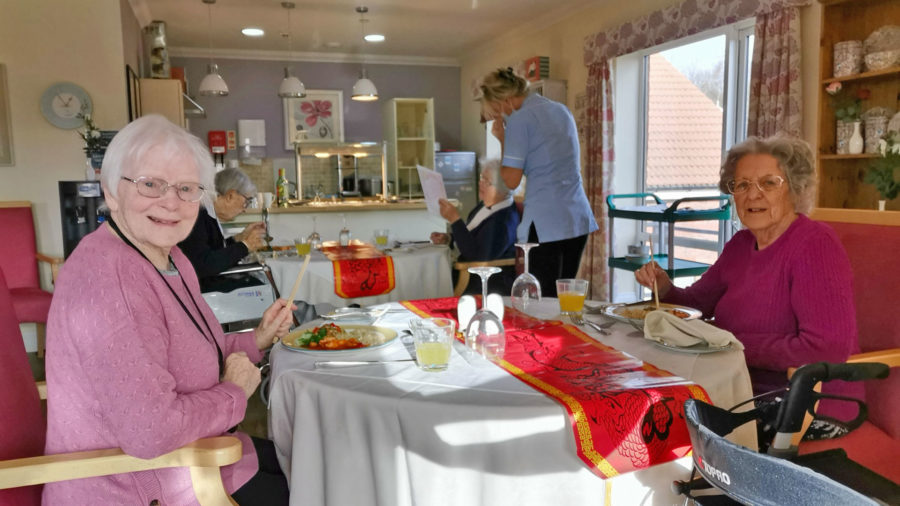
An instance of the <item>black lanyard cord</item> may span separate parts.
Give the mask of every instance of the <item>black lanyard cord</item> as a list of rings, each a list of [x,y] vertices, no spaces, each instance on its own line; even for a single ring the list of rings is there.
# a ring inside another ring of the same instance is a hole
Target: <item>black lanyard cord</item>
[[[171,286],[166,280],[162,273],[153,265],[143,252],[136,247],[121,231],[113,219],[110,216],[107,220],[111,227],[125,243],[141,255],[154,269],[160,277],[175,299],[200,333],[205,339],[213,344],[217,353],[219,372],[219,377],[223,376],[224,368],[224,360],[223,353],[207,321],[183,278],[172,260],[171,256],[168,257],[169,262],[175,269],[198,314],[203,322],[208,334],[203,331],[197,321]]]

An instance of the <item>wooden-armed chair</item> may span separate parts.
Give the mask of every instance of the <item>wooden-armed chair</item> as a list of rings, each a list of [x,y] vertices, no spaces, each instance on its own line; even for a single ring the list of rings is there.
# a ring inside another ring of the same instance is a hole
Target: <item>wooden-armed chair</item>
[[[241,441],[234,437],[215,437],[203,439],[156,458],[142,459],[130,456],[119,449],[108,449],[43,456],[45,439],[46,421],[42,412],[41,399],[46,397],[46,387],[43,382],[35,383],[28,361],[9,291],[2,271],[0,271],[0,347],[3,351],[0,355],[0,472],[0,506],[37,506],[41,504],[41,484],[52,482],[173,467],[190,467],[194,491],[201,505],[235,505],[226,492],[221,478],[220,467],[239,461],[242,455]]]
[[[30,201],[13,201],[0,203],[0,237],[4,237],[5,241],[0,241],[0,269],[6,277],[12,296],[14,311],[19,323],[35,323],[36,327],[38,356],[43,356],[45,337],[45,326],[52,296],[50,292],[41,289],[37,261],[47,262],[51,267],[52,277],[54,281],[59,267],[63,262],[62,258],[47,256],[36,251],[35,229]]]
[[[900,227],[895,226],[833,222],[827,222],[836,232],[848,254],[853,272],[853,291],[861,353],[850,357],[849,362],[883,362],[892,367],[889,377],[883,380],[873,380],[865,382],[865,399],[869,413],[868,420],[861,427],[838,439],[803,442],[799,445],[801,455],[839,447],[844,449],[853,460],[896,482],[900,482],[900,467],[896,458],[900,453],[900,350],[900,317],[896,308],[897,288],[900,284],[900,272],[891,253],[900,250]]]

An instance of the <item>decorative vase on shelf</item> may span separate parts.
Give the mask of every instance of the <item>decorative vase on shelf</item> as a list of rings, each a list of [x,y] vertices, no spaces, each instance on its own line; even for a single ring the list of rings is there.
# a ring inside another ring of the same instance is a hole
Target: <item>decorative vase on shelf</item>
[[[848,143],[848,152],[851,154],[862,154],[864,147],[864,139],[861,130],[861,121],[855,121],[853,124],[853,131]]]
[[[846,121],[842,121],[838,120],[836,124],[836,134],[835,138],[836,154],[849,154],[849,142],[854,130],[853,123]]]
[[[92,181],[96,180],[96,174],[90,156],[86,160],[85,181]]]
[[[885,211],[886,201],[887,200],[882,199],[878,201],[878,210],[881,211]]]

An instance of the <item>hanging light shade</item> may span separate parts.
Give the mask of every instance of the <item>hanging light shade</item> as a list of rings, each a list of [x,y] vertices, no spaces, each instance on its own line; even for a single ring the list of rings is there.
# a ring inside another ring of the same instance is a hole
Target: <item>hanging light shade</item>
[[[218,72],[217,65],[210,59],[207,75],[202,79],[198,91],[200,95],[207,96],[226,96],[230,92],[224,80]],[[207,4],[208,10],[208,46],[211,58],[212,51],[211,36],[212,29],[211,10],[211,6],[217,0],[202,0],[203,3]]]
[[[230,92],[224,80],[218,72],[217,64],[211,62],[208,66],[208,73],[202,80],[199,86],[199,94],[206,96],[226,96]]]
[[[306,96],[305,84],[296,77],[292,76],[289,67],[285,65],[284,70],[284,77],[279,88],[278,96],[284,98],[301,98]],[[282,2],[281,6],[288,11],[288,30],[287,34],[289,50],[289,58],[292,54],[291,14],[291,10],[296,6],[293,2]]]
[[[368,78],[366,70],[363,68],[360,72],[360,77],[354,85],[352,89],[352,99],[359,101],[374,101],[378,99],[378,94],[377,89],[372,81]]]
[[[352,89],[352,100],[361,101],[374,101],[378,100],[378,94],[377,89],[372,81],[368,78],[364,63],[363,64],[360,73],[360,77],[354,85]],[[360,6],[355,9],[360,15],[360,20],[361,32],[364,40],[363,47],[365,47],[365,24],[367,21],[364,14],[368,12],[368,8],[364,6]]]

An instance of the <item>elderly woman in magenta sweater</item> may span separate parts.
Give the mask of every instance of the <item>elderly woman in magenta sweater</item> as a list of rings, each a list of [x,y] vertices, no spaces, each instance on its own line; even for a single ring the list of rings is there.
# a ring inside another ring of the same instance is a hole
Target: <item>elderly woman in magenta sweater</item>
[[[202,297],[193,267],[175,245],[189,234],[202,202],[209,204],[207,189],[211,188],[214,170],[209,152],[200,140],[158,115],[148,115],[129,124],[112,139],[103,162],[101,180],[111,219],[81,241],[59,274],[48,320],[46,368],[48,400],[47,454],[115,447],[139,458],[153,458],[198,439],[228,433],[244,418],[247,401],[261,381],[256,364],[274,339],[287,333],[292,320],[286,301],[278,300],[267,310],[255,332],[225,335]],[[181,467],[51,483],[44,486],[43,504],[145,504],[196,505],[189,469]],[[288,504],[287,484],[276,463],[257,460],[257,455],[275,454],[270,442],[235,433],[243,442],[243,459],[222,469],[223,483],[239,504]]]
[[[677,288],[656,262],[648,263],[634,274],[642,286],[651,287],[655,278],[661,300],[700,309],[706,318],[714,316],[716,325],[730,331],[743,343],[755,394],[787,386],[787,368],[818,361],[842,362],[858,350],[851,268],[847,255],[833,231],[826,225],[811,220],[804,214],[812,208],[815,185],[815,171],[810,147],[802,140],[785,136],[776,136],[765,139],[750,138],[730,150],[720,172],[720,189],[733,195],[737,213],[745,229],[734,235],[715,264],[696,282],[688,288]],[[818,414],[849,420],[856,412],[851,402],[821,401]],[[860,398],[862,384],[832,382],[823,386],[823,392]]]

